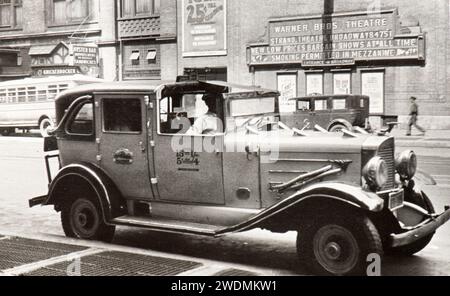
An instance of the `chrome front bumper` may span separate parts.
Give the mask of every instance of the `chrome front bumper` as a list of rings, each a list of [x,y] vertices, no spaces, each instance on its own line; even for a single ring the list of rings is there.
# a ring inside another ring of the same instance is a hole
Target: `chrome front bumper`
[[[446,207],[446,211],[441,214],[428,219],[413,229],[403,233],[399,234],[391,234],[391,247],[399,247],[403,246],[408,245],[429,235],[433,233],[440,227],[450,220],[450,207]]]

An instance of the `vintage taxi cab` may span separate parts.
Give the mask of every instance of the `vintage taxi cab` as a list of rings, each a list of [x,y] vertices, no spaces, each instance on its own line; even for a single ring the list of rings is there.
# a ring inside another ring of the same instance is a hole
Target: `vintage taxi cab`
[[[331,132],[338,132],[345,129],[351,131],[355,127],[369,129],[369,111],[370,99],[368,96],[354,95],[330,95],[328,96],[319,95],[290,99],[296,102],[296,107],[295,112],[287,114],[281,119],[287,124],[299,128],[313,129],[315,125],[319,125]]]
[[[414,179],[417,163],[416,155],[410,150],[396,156],[394,138],[347,132],[335,133],[297,130],[279,121],[278,92],[259,88],[234,86],[219,82],[186,81],[153,85],[141,83],[120,82],[83,86],[66,91],[57,98],[56,105],[58,126],[45,141],[45,151],[53,151],[46,159],[58,155],[61,167],[55,177],[49,172],[49,194],[30,200],[30,206],[51,205],[61,213],[62,226],[67,236],[91,240],[112,241],[116,225],[145,227],[153,230],[215,237],[260,228],[279,233],[298,231],[297,248],[302,264],[316,274],[349,275],[366,273],[368,255],[392,252],[399,254],[413,254],[424,248],[431,240],[436,230],[450,219],[450,209],[436,215],[430,199],[416,187]],[[192,129],[202,124],[208,128],[198,131]]]

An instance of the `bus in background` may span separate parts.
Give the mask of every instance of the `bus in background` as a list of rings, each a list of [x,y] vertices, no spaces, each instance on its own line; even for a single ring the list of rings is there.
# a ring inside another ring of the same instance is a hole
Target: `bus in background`
[[[7,136],[15,132],[16,128],[28,131],[31,129],[39,129],[40,133],[43,137],[47,136],[47,130],[53,127],[55,122],[55,106],[54,99],[60,93],[66,90],[79,85],[86,84],[103,82],[105,80],[82,75],[67,76],[40,78],[27,78],[19,80],[0,82],[0,131],[3,136]]]

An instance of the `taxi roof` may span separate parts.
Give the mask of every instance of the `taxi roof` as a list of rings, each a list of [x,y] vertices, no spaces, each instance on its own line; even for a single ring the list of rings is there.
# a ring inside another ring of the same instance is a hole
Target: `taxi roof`
[[[207,92],[216,93],[229,93],[233,90],[238,90],[240,93],[236,96],[245,98],[242,93],[251,93],[258,96],[276,96],[280,94],[277,91],[265,89],[257,86],[245,86],[218,81],[184,81],[180,82],[166,81],[121,81],[98,83],[87,84],[75,87],[63,92],[56,97],[56,106],[57,120],[61,119],[67,109],[76,99],[82,96],[103,93],[113,94],[140,93],[153,93],[161,89],[162,91],[162,97],[177,95],[181,93],[203,93]]]
[[[130,81],[121,81],[119,82],[110,82],[98,83],[86,84],[75,87],[65,91],[60,94],[56,99],[56,101],[62,101],[65,97],[69,97],[92,93],[90,94],[101,92],[120,92],[118,91],[127,92],[145,91],[146,92],[151,91],[155,91],[161,84],[161,82],[156,82]]]
[[[219,81],[185,81],[181,82],[159,81],[122,81],[118,82],[110,82],[86,84],[72,88],[60,94],[56,99],[57,104],[65,105],[75,97],[90,94],[106,92],[112,93],[135,92],[155,92],[161,87],[163,91],[163,97],[184,92],[201,92],[226,93],[234,89],[238,90],[241,92],[253,92],[259,95],[278,95],[277,91],[266,89],[256,86],[245,86]]]

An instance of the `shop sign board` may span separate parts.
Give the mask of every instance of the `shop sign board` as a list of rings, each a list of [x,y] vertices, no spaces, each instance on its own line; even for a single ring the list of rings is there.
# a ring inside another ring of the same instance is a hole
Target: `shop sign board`
[[[226,12],[226,8],[227,0],[182,0],[182,51],[184,57],[204,56],[227,55]]]
[[[327,16],[317,16],[269,20],[269,43],[248,46],[248,62],[250,66],[283,64],[301,64],[305,66],[328,66],[351,65],[358,61],[390,60],[395,59],[423,60],[425,55],[425,44],[424,35],[398,35],[399,22],[396,9],[371,13],[351,13],[335,14]]]
[[[69,75],[81,74],[80,69],[77,67],[65,66],[56,66],[54,67],[35,67],[33,70],[33,77],[37,77],[60,76]]]
[[[73,56],[73,65],[80,66],[98,66],[98,59],[99,53],[98,48],[97,46],[79,45],[71,45],[71,53]]]

